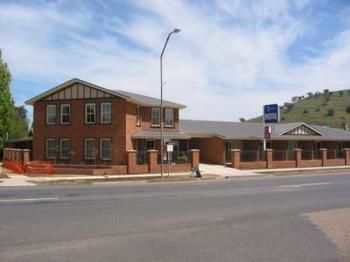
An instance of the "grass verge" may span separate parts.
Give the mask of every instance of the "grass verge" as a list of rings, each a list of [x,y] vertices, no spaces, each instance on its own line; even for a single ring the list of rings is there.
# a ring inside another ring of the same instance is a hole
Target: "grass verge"
[[[349,168],[346,168],[342,169],[324,169],[310,170],[304,170],[286,171],[273,171],[259,172],[260,174],[264,174],[276,176],[280,176],[297,175],[304,175],[321,174],[325,174],[344,173],[348,172],[350,175],[350,170]]]

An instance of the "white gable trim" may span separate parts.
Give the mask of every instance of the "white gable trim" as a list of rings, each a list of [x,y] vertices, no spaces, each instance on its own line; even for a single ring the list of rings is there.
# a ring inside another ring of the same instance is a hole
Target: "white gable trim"
[[[324,136],[324,134],[320,132],[320,131],[305,123],[300,123],[295,126],[286,130],[285,130],[279,134],[279,136],[283,136],[284,135],[290,131],[297,128],[301,126],[304,126],[308,128],[321,136]]]
[[[43,99],[66,88],[72,85],[77,84],[81,84],[101,91],[109,94],[113,96],[117,96],[128,100],[130,98],[117,92],[112,91],[107,89],[90,83],[76,78],[74,78],[70,80],[51,89],[45,92],[26,101],[25,100],[25,104],[29,105],[33,105],[34,103]]]

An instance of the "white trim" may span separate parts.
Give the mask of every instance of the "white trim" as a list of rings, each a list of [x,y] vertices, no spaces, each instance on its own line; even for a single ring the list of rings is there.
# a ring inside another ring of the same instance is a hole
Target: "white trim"
[[[90,141],[94,141],[94,149],[93,149],[95,152],[96,148],[96,139],[94,138],[85,138],[84,141],[84,159],[87,160],[96,160],[96,156],[95,158],[93,157],[87,157],[87,142]]]
[[[84,118],[85,124],[96,124],[96,115],[97,117],[96,110],[96,103],[85,103],[85,114]],[[88,122],[87,119],[87,108],[89,105],[93,105],[94,107],[94,122]]]
[[[103,160],[107,161],[112,160],[112,148],[113,150],[112,143],[112,139],[110,138],[100,138],[100,159]],[[111,153],[110,157],[106,158],[102,156],[103,151],[102,146],[102,142],[105,141],[109,141],[110,143],[111,148],[111,152],[109,153]]]
[[[59,142],[60,144],[60,159],[62,159],[66,160],[71,158],[70,156],[66,157],[63,157],[62,154],[62,142],[64,141],[68,141],[69,143],[69,150],[71,150],[71,139],[65,138],[61,138]]]
[[[60,124],[63,125],[69,125],[71,122],[71,105],[67,103],[63,104],[61,104],[60,107]],[[67,122],[63,123],[62,120],[62,114],[63,116],[62,110],[64,106],[68,106],[69,110],[69,122]]]
[[[299,124],[282,132],[278,135],[281,136],[287,133],[292,130],[297,128],[301,126],[305,126],[321,136],[324,136],[324,134],[323,134],[319,131],[316,129],[305,123],[299,123]]]
[[[100,105],[100,123],[103,124],[111,124],[112,122],[112,103],[110,102],[102,102]],[[103,107],[103,105],[108,105],[110,106],[109,110],[110,109],[109,115],[110,119],[109,121],[103,121],[103,113],[104,113],[102,109]]]
[[[51,126],[56,125],[57,125],[57,105],[55,104],[46,104],[46,124]],[[55,109],[55,123],[49,123],[48,120],[48,115],[49,117],[48,111],[49,107],[54,107]]]
[[[49,157],[48,154],[48,141],[54,141],[55,143],[55,149],[57,146],[57,139],[53,138],[47,138],[45,141],[45,158],[48,159],[55,159],[56,157],[56,155],[52,157]]]

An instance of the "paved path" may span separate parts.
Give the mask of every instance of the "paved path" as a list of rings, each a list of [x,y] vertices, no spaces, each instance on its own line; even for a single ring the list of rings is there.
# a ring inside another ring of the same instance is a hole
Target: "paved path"
[[[212,174],[219,175],[223,177],[241,177],[252,176],[256,176],[261,175],[250,171],[234,169],[235,168],[227,167],[222,165],[208,164],[202,164],[202,162],[199,166],[201,172],[202,170],[203,174]]]
[[[27,182],[30,178],[26,176],[17,174],[15,174],[12,172],[3,168],[4,167],[0,166],[0,174],[3,174],[7,176],[9,178],[5,178],[1,179],[0,177],[0,187],[5,186],[34,186],[35,184]]]
[[[0,188],[0,260],[8,262],[94,261],[142,261],[146,262],[181,261],[223,261],[296,262],[300,261],[317,262],[339,261],[342,256],[343,244],[331,240],[328,234],[306,215],[316,213],[320,216],[328,213],[333,214],[332,210],[347,210],[350,206],[350,175],[332,175],[319,176],[267,177],[238,178],[196,183],[105,185],[87,186],[83,185]],[[335,226],[341,225],[332,218],[331,223]]]

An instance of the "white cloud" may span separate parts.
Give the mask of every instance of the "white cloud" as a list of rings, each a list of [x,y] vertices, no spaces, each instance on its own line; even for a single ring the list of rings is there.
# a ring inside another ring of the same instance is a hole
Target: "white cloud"
[[[64,1],[38,6],[21,6],[17,4],[0,4],[0,24],[8,25],[0,28],[0,43],[15,79],[28,79],[56,84],[64,81],[71,77],[79,77],[110,88],[128,90],[155,96],[159,96],[159,55],[167,33],[174,27],[182,28],[182,32],[172,37],[164,57],[165,98],[189,105],[182,113],[183,118],[204,119],[236,120],[240,117],[252,117],[259,114],[263,104],[274,102],[284,103],[293,96],[327,88],[334,89],[350,88],[350,76],[347,71],[350,64],[350,30],[344,32],[333,39],[328,40],[329,48],[319,56],[297,64],[288,61],[287,51],[296,40],[308,33],[310,29],[303,18],[295,16],[292,11],[295,7],[300,12],[312,2],[301,0],[296,2],[267,0],[250,2],[237,0],[218,0],[214,2],[197,5],[189,1],[170,1],[150,0],[132,2],[140,12],[129,14],[128,20],[118,16],[104,16],[81,1],[72,8],[66,9]],[[39,90],[25,92],[32,95],[45,90]],[[104,8],[113,8],[109,6],[104,3]],[[24,99],[22,94],[16,98]]]

